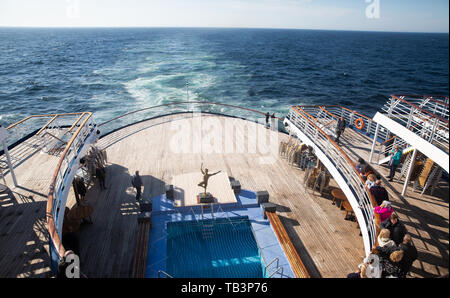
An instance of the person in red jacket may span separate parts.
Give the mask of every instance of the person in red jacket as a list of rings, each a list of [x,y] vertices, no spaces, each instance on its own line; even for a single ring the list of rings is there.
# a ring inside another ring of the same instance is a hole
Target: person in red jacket
[[[380,215],[380,219],[382,223],[384,221],[389,218],[393,212],[393,209],[390,202],[388,201],[383,201],[381,205],[374,208],[374,213],[376,213]]]

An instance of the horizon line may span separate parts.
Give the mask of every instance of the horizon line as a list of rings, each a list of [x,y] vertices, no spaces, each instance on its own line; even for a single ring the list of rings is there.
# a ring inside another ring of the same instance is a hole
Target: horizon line
[[[328,29],[306,28],[273,27],[237,27],[203,26],[22,26],[0,25],[0,28],[14,28],[18,29],[22,28],[31,29],[35,28],[38,29],[159,29],[226,29],[250,29],[273,30],[293,30],[326,31],[333,31],[356,32],[367,32],[390,33],[411,33],[434,34],[449,34],[449,32],[439,31],[398,31],[394,30],[390,31],[382,30],[370,30],[348,29]]]

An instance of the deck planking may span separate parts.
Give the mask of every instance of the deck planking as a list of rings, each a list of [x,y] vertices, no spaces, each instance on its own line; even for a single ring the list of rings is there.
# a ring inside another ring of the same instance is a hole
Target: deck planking
[[[299,254],[311,268],[312,276],[333,277],[342,277],[354,270],[364,256],[363,244],[355,223],[344,220],[344,212],[332,205],[330,199],[315,197],[311,192],[304,189],[302,183],[303,171],[290,165],[284,160],[278,158],[278,141],[275,147],[273,164],[261,164],[260,158],[265,154],[244,152],[240,153],[200,152],[171,153],[168,147],[176,131],[171,131],[169,121],[193,121],[191,114],[184,115],[169,116],[128,127],[99,141],[99,146],[107,149],[109,166],[119,167],[128,170],[122,177],[125,181],[129,181],[134,171],[139,170],[144,182],[143,198],[149,198],[164,193],[164,184],[169,183],[175,176],[198,171],[201,163],[212,169],[226,171],[229,175],[240,181],[243,189],[255,190],[268,190],[274,203],[278,205],[278,213]],[[129,184],[117,181],[118,177],[108,177],[108,186],[113,185],[114,189],[109,191],[123,194],[123,200],[132,205],[134,198],[134,191]],[[88,276],[120,276],[116,273],[100,271],[103,266],[94,265],[94,261],[86,261],[85,272]],[[237,136],[244,136],[244,144],[254,144],[255,140],[249,139],[245,131],[246,120],[235,119]],[[103,257],[92,245],[82,253],[82,258],[99,260]],[[101,228],[91,235],[96,237],[98,242],[108,242],[111,236],[108,227],[99,235]],[[123,268],[131,268],[131,259],[125,253],[115,261],[123,264]],[[277,141],[286,140],[288,136],[277,132],[271,132],[279,138]],[[223,122],[230,117],[204,115],[205,118],[213,117]],[[110,211],[100,211],[95,217],[108,215]],[[184,148],[191,148],[192,143],[183,144]],[[101,198],[95,208],[101,208]],[[124,233],[133,234],[126,229],[122,229]],[[87,241],[90,236],[81,236]],[[223,134],[223,138],[231,137]],[[137,221],[135,213],[133,221]],[[158,120],[161,124],[157,125]]]
[[[312,277],[345,277],[347,273],[354,271],[364,256],[363,242],[356,223],[344,220],[345,212],[331,204],[331,197],[326,194],[322,197],[303,186],[304,172],[278,156],[278,142],[287,139],[286,135],[276,132],[269,132],[277,141],[271,154],[249,150],[213,151],[207,143],[204,151],[196,151],[194,144],[197,119],[190,114],[176,114],[149,120],[119,130],[99,140],[98,147],[106,149],[108,156],[106,190],[101,191],[96,180],[89,188],[86,198],[94,208],[92,225],[83,225],[79,231],[81,268],[88,277],[128,277],[132,276],[133,258],[137,237],[137,218],[139,207],[135,200],[135,192],[131,185],[131,176],[139,169],[144,184],[142,198],[150,198],[164,193],[164,187],[177,175],[198,171],[201,163],[215,171],[220,170],[240,181],[243,189],[268,191],[272,202],[277,204],[277,213],[298,254]],[[11,150],[11,155],[18,154],[23,155],[24,150],[29,150],[25,160],[16,162],[16,173],[21,188],[13,187],[10,175],[5,175],[15,199],[13,204],[8,204],[9,198],[3,198],[0,213],[0,277],[49,276],[48,237],[45,232],[45,204],[50,180],[59,157],[33,151],[23,147]],[[402,220],[408,220],[407,225],[419,250],[420,262],[416,261],[413,276],[429,277],[448,273],[448,201],[426,195],[422,198],[395,199],[395,206]],[[202,119],[207,124],[222,124],[233,119],[236,135],[224,129],[215,131],[209,127],[205,134],[210,136],[210,145],[215,136],[221,135],[222,141],[231,139],[234,147],[242,142],[245,148],[252,148],[258,142],[251,138],[246,130],[248,121],[222,116],[203,114]],[[341,138],[352,158],[370,151],[371,143],[358,134],[353,135],[347,130]],[[179,137],[176,130],[183,126],[191,126],[192,138],[185,138],[177,148],[170,147],[174,139]],[[424,218],[430,218],[431,214],[440,215],[439,220],[426,222]],[[76,201],[70,192],[67,205],[71,207]],[[349,139],[359,141],[351,146]],[[34,196],[32,201],[26,200],[30,194]],[[333,178],[329,184],[336,188]],[[399,191],[394,186],[391,192]],[[18,205],[23,205],[19,211]]]

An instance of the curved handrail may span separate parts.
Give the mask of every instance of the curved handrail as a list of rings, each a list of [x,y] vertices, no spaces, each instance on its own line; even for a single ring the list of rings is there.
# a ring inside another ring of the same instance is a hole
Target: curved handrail
[[[172,102],[164,104],[144,108],[123,114],[106,121],[107,122],[100,123],[98,126],[100,127],[106,124],[111,122],[129,115],[144,111],[162,107],[170,106],[174,105],[191,104],[200,104],[213,105],[229,107],[243,110],[248,111],[259,114],[265,116],[266,114],[260,111],[235,105],[220,103],[211,102],[197,101],[182,101],[180,102]],[[274,117],[281,121],[284,119],[277,117],[276,117]]]
[[[9,130],[28,120],[32,118],[39,118],[52,117],[69,116],[74,115],[78,115],[86,113],[87,112],[78,112],[76,113],[70,113],[52,114],[34,115],[29,116],[7,127],[6,129]]]
[[[441,117],[426,110],[412,103],[411,103],[404,99],[395,95],[392,95],[392,97],[422,112],[429,115],[434,118],[436,118],[441,121],[447,124],[450,122],[448,120]]]
[[[394,139],[395,139],[399,136],[395,136],[387,140],[380,144],[381,145],[383,145]],[[418,123],[412,126],[411,127],[411,128],[415,128],[421,124],[422,123]],[[426,120],[424,121],[426,121],[430,120],[431,116]]]
[[[372,120],[369,116],[365,115],[353,110],[347,108],[339,105],[303,105],[300,107],[313,108],[320,108],[322,109],[331,115],[335,117],[339,118],[339,117],[333,114],[331,114],[328,110],[324,109],[328,107],[333,108],[340,108],[357,115],[361,117],[365,118],[369,120]]]
[[[341,154],[344,158],[351,166],[360,179],[362,183],[365,183],[359,172],[356,167],[355,163],[351,160],[342,148],[327,134],[320,128],[309,119],[300,113],[303,113],[302,112],[309,116],[312,117],[311,115],[301,109],[303,111],[301,112],[297,109],[299,107],[293,107],[293,109],[307,120],[325,136],[336,148]],[[375,206],[377,205],[375,200],[370,192],[368,192],[369,196],[369,197],[374,205]]]
[[[403,95],[395,94],[390,95],[393,96],[398,97],[403,96],[411,98],[418,98],[425,99],[429,99],[432,101],[447,107],[449,106],[449,104],[439,100],[435,97],[444,98],[448,100],[449,100],[449,98],[448,96],[440,95],[419,95],[401,94]]]
[[[53,216],[52,212],[53,208],[55,187],[58,174],[61,168],[63,162],[70,148],[86,123],[92,116],[92,112],[85,112],[89,115],[81,124],[67,144],[63,152],[62,153],[57,165],[53,176],[51,180],[46,208],[46,212],[47,228],[49,235],[54,247],[60,258],[64,256],[65,250],[62,244],[62,239],[59,237]]]
[[[364,190],[371,202],[373,208],[378,205],[372,194],[367,187],[364,181],[356,167],[355,163],[351,160],[342,148],[327,134],[312,121],[308,117],[314,118],[308,113],[302,109],[298,107],[293,106],[292,109],[299,115],[304,118],[324,136],[338,151],[344,159],[350,166],[356,175],[359,178]],[[374,246],[378,245],[377,244],[377,237],[379,233],[379,225],[381,221],[379,214],[374,213],[375,233]]]

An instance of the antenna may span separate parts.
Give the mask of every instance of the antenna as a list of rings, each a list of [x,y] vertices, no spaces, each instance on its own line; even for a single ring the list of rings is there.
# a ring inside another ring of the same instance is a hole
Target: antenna
[[[189,101],[189,84],[190,83],[186,82],[186,87],[187,101]]]

